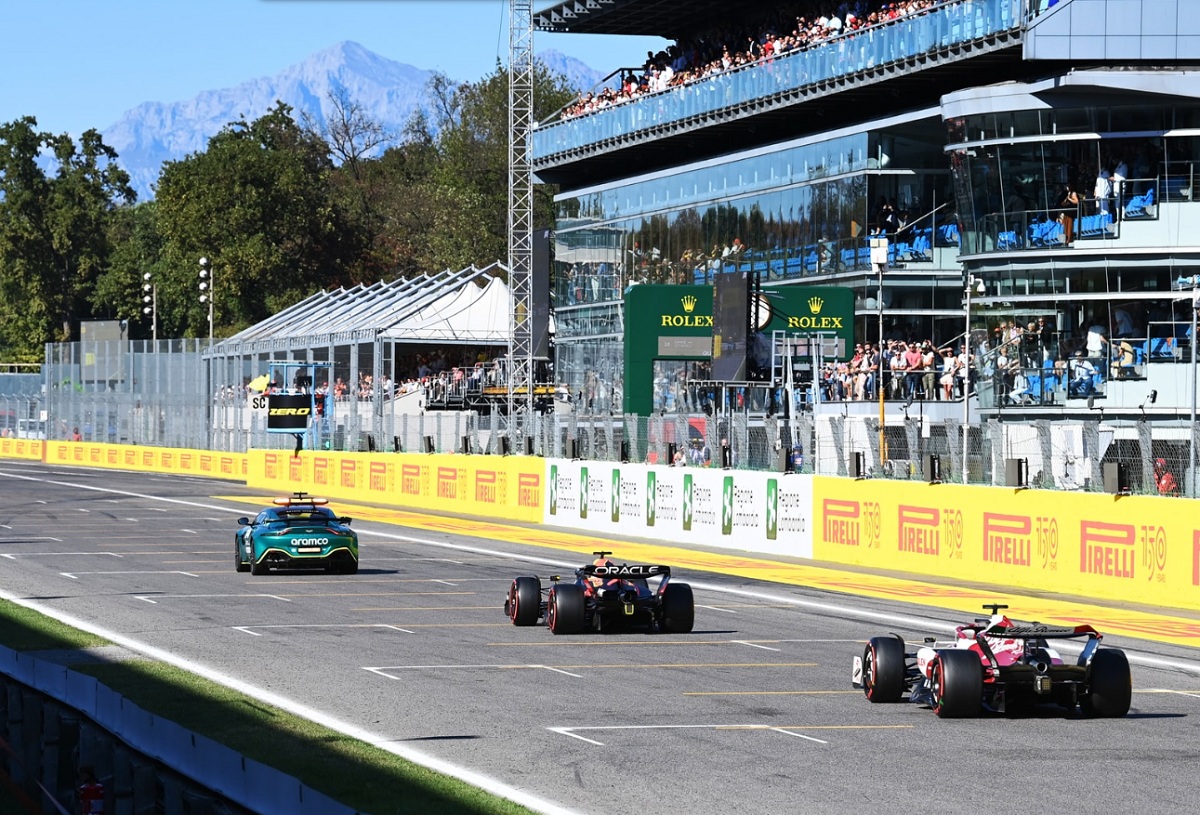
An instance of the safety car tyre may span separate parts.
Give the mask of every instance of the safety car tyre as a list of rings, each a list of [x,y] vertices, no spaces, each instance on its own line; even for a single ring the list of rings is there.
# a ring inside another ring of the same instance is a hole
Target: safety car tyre
[[[358,572],[359,565],[357,560],[351,558],[347,560],[342,569],[342,573],[346,575],[356,575]]]
[[[260,576],[268,574],[268,566],[265,560],[261,560],[251,563],[250,568],[251,575]]]
[[[868,700],[874,703],[889,703],[901,701],[905,685],[906,664],[903,641],[895,637],[875,637],[870,639],[864,651],[862,662],[863,666],[862,681],[865,694]]]
[[[983,681],[983,670],[979,655],[971,650],[940,650],[931,669],[931,678],[934,712],[941,718],[964,718],[977,716],[981,710]]]
[[[536,624],[540,614],[541,587],[540,582],[536,577],[526,576],[521,576],[514,579],[509,593],[509,612],[512,623],[517,626],[531,626]]]
[[[690,585],[682,583],[668,583],[663,593],[662,600],[662,628],[669,633],[690,633],[694,626],[694,602],[693,593]]]
[[[1124,652],[1120,650],[1107,648],[1096,651],[1088,670],[1088,685],[1086,691],[1080,695],[1080,707],[1084,714],[1092,717],[1111,718],[1124,717],[1128,712],[1131,704],[1132,682],[1128,660]]]
[[[236,572],[242,573],[250,571],[250,564],[244,562],[241,557],[241,554],[238,542],[235,541],[235,568]]]
[[[585,598],[583,588],[573,584],[558,584],[551,590],[548,601],[547,625],[555,635],[580,633],[584,628],[586,620]]]

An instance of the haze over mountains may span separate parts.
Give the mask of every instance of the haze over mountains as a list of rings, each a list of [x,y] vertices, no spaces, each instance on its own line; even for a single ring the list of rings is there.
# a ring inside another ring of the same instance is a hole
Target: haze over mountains
[[[139,201],[150,200],[163,163],[206,148],[208,139],[228,124],[243,118],[248,122],[260,117],[279,100],[291,106],[298,121],[302,112],[323,124],[332,109],[331,92],[339,87],[373,119],[398,136],[416,108],[427,109],[426,86],[434,72],[385,58],[352,41],[344,41],[317,53],[271,77],[253,78],[235,87],[202,92],[190,100],[175,102],[146,102],[126,112],[119,121],[102,131],[105,143],[114,148],[131,177]],[[572,87],[584,90],[595,86],[604,76],[580,61],[550,49],[537,56],[551,69],[566,76]]]

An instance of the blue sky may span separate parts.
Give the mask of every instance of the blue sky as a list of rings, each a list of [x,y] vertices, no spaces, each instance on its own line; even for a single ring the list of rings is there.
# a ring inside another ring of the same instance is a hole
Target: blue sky
[[[436,69],[458,80],[476,80],[491,71],[498,56],[508,61],[507,0],[0,0],[0,20],[7,35],[0,49],[0,123],[32,114],[42,130],[77,135],[92,127],[102,130],[117,121],[125,111],[145,101],[174,102],[191,98],[201,91],[230,87],[250,79],[272,75],[341,40],[352,40],[383,56],[424,69]],[[537,33],[533,44],[536,52],[554,48],[606,73],[619,66],[640,65],[648,49],[661,47],[662,40],[630,37],[602,37]],[[535,0],[534,9],[545,8],[547,0]]]

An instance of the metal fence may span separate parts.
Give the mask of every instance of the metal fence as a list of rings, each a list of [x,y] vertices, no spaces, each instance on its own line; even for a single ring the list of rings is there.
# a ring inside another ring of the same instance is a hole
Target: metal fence
[[[764,470],[790,470],[829,475],[1039,487],[1047,489],[1192,494],[1196,431],[1185,417],[1155,417],[1154,421],[1096,419],[1086,413],[1034,421],[991,420],[964,428],[961,420],[920,415],[888,416],[882,426],[877,418],[816,406],[789,410],[775,389],[768,394],[766,416],[753,398],[701,399],[696,413],[662,412],[649,416],[580,411],[578,405],[557,399],[531,415],[429,409],[423,389],[398,392],[377,388],[332,395],[304,438],[305,447],[337,451],[511,453],[596,460]],[[293,436],[267,432],[265,411],[256,407],[244,383],[271,363],[272,355],[240,359],[208,356],[203,339],[151,342],[116,341],[51,345],[42,372],[42,393],[0,396],[0,431],[3,435],[232,451],[295,448]],[[338,352],[329,372],[358,382],[379,366],[375,360]]]

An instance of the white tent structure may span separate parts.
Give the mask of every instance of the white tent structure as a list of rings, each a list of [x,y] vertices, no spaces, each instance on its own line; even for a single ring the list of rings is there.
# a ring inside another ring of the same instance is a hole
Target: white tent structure
[[[211,356],[239,356],[283,349],[297,351],[356,343],[378,342],[507,345],[511,295],[506,283],[507,269],[498,262],[481,269],[471,266],[456,272],[446,270],[441,273],[317,293],[259,323],[213,345]]]
[[[484,282],[477,279],[450,292],[411,315],[406,319],[383,330],[380,337],[408,343],[426,343],[442,345],[507,345],[512,295],[507,284],[498,277],[490,277]]]

